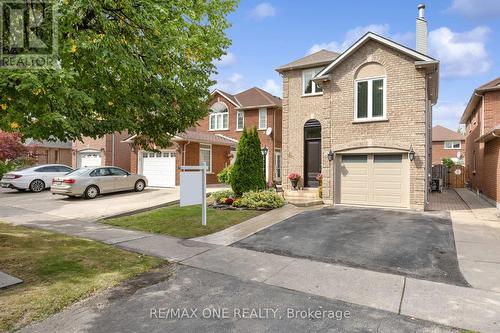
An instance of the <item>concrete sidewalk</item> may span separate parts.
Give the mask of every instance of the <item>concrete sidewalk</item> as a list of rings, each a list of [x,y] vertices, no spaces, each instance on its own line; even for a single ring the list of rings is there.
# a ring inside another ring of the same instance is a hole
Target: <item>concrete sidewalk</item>
[[[480,220],[485,221],[497,222],[500,228],[500,223],[499,210],[487,201],[476,194],[470,190],[465,188],[456,188],[455,190],[461,198],[466,204],[472,212],[476,218]]]
[[[245,280],[256,281],[275,286],[366,306],[456,327],[484,332],[500,332],[500,293],[450,285],[440,283],[414,279],[392,274],[382,273],[301,259],[293,258],[232,247],[220,247],[195,256],[182,262],[186,265],[232,276]]]

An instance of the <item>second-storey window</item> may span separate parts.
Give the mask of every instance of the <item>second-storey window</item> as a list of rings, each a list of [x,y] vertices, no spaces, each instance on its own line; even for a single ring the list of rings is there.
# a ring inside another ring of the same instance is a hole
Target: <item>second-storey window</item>
[[[444,148],[447,149],[461,149],[461,142],[459,141],[445,141],[444,144]]]
[[[267,108],[260,108],[259,111],[259,124],[258,129],[267,129]]]
[[[227,106],[221,102],[217,102],[212,105],[209,117],[209,130],[228,130],[228,122],[229,112]]]
[[[322,93],[323,89],[312,80],[315,75],[321,71],[321,68],[315,68],[317,69],[312,69],[304,70],[302,73],[303,84],[302,85],[302,94],[305,95],[311,95],[318,94]]]
[[[239,110],[238,112],[237,110],[236,126],[236,130],[243,130],[244,126],[244,111]]]
[[[355,120],[373,120],[386,118],[386,95],[385,78],[374,78],[372,79],[367,79],[357,80],[355,84],[356,97]]]

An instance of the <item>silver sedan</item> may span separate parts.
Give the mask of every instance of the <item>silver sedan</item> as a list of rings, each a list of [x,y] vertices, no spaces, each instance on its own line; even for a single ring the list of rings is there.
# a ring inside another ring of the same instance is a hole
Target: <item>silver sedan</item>
[[[145,176],[130,173],[120,168],[104,166],[105,167],[90,167],[78,169],[62,177],[56,177],[52,180],[51,191],[53,194],[57,194],[69,196],[82,196],[88,199],[93,199],[102,194],[121,191],[132,190],[139,192],[143,190],[147,185],[147,180]]]

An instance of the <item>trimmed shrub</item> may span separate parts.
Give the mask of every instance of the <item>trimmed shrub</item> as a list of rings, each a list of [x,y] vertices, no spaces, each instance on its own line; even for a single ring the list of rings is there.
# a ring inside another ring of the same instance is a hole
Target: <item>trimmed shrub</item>
[[[229,165],[218,173],[217,176],[218,182],[221,183],[230,184],[230,178],[233,167],[233,165]]]
[[[248,131],[244,128],[243,132],[238,144],[236,161],[231,171],[230,180],[231,187],[236,195],[240,196],[244,193],[250,191],[256,191],[265,189],[266,185],[265,180],[263,158],[261,148],[260,139],[259,139],[257,130],[254,126],[253,130]]]
[[[448,168],[450,168],[455,165],[455,162],[449,158],[443,158],[442,160],[442,164]]]
[[[232,198],[235,196],[233,191],[231,190],[220,190],[222,191],[212,192],[210,195],[210,197],[218,203],[222,203],[226,198]]]
[[[3,176],[3,175],[11,171],[28,167],[32,166],[35,163],[33,159],[29,157],[20,157],[13,160],[0,160],[0,180]]]
[[[256,192],[252,191],[244,193],[242,197],[234,201],[233,204],[234,207],[241,207],[253,209],[264,208],[272,209],[281,207],[285,204],[283,197],[273,191],[264,190]]]

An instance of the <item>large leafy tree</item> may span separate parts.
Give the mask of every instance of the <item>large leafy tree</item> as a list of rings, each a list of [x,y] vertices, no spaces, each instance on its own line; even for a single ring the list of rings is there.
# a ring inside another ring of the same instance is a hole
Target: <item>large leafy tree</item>
[[[131,134],[143,134],[141,144],[147,144],[146,140],[153,140],[157,146],[167,146],[172,135],[193,125],[208,112],[205,101],[209,96],[209,90],[214,82],[209,78],[216,71],[214,60],[219,59],[231,43],[224,33],[229,26],[226,15],[235,9],[236,0],[58,0],[58,29],[59,39],[58,58],[59,68],[38,70],[0,70],[0,130],[20,132],[24,138],[72,140],[80,139],[85,136],[96,137],[117,131],[127,131]]]

